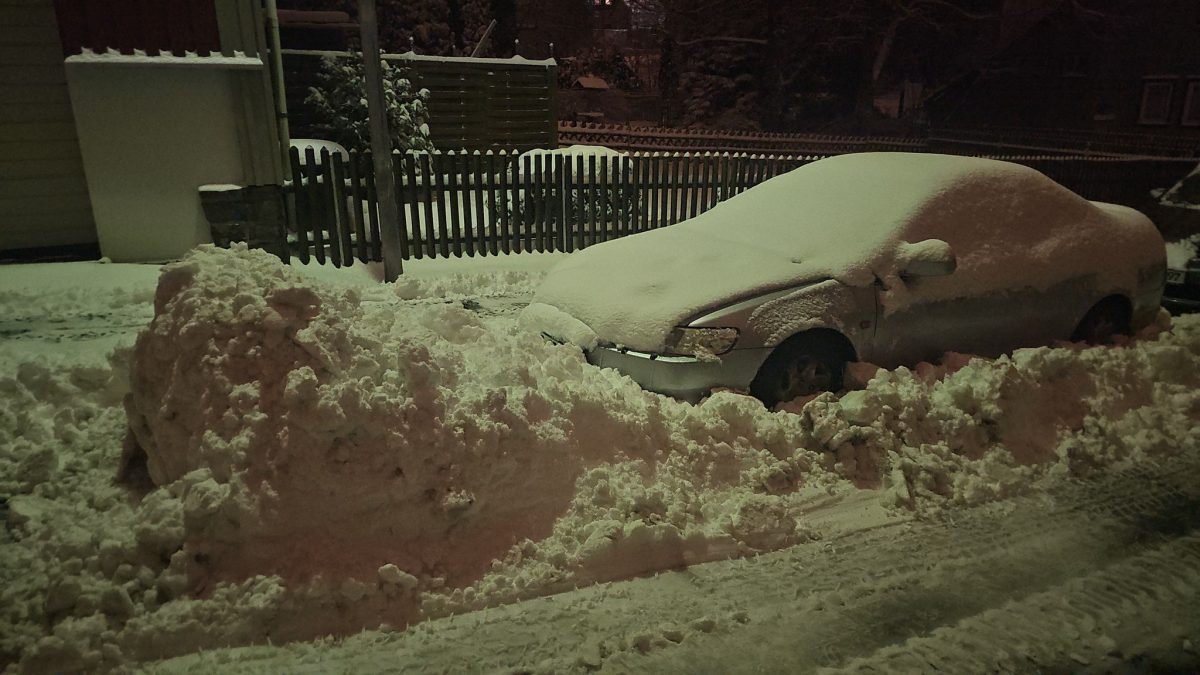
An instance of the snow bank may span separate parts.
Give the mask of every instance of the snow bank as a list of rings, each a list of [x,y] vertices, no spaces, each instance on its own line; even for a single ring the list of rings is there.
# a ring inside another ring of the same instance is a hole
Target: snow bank
[[[1167,264],[1170,269],[1181,270],[1186,270],[1190,260],[1200,256],[1200,233],[1181,240],[1166,243],[1167,259]]]
[[[50,318],[61,319],[77,315],[109,312],[134,306],[146,307],[152,297],[155,280],[159,273],[159,265],[115,264],[99,262],[80,262],[76,263],[43,263],[0,266],[0,313],[6,321]]]
[[[399,625],[416,618],[420,591],[427,612],[449,608],[520,542],[548,538],[564,513],[591,524],[598,501],[577,492],[610,494],[604,528],[595,526],[554,560],[596,576],[626,575],[631,551],[653,551],[661,559],[749,552],[802,540],[808,536],[770,491],[784,491],[797,477],[810,473],[813,485],[837,482],[823,471],[810,472],[822,457],[807,450],[799,420],[768,415],[753,399],[730,394],[698,409],[644,392],[626,378],[588,366],[578,350],[550,345],[509,318],[485,321],[460,305],[363,301],[355,289],[312,286],[262,252],[203,250],[164,270],[155,300],[156,317],[136,345],[127,404],[135,465],[143,454],[153,484],[170,487],[182,502],[192,589],[269,573],[294,584],[353,579],[359,604]],[[493,600],[525,586],[520,574],[509,584],[492,581],[474,596]],[[344,630],[340,616],[307,630]]]
[[[0,545],[0,663],[19,662],[26,671],[97,670],[220,645],[289,640],[412,621],[667,567],[785,547],[822,537],[824,524],[809,516],[817,495],[850,495],[866,487],[903,513],[929,513],[1002,498],[1061,480],[1200,448],[1200,318],[1179,317],[1170,331],[1115,348],[1040,347],[994,361],[949,354],[940,364],[876,372],[863,363],[853,368],[864,389],[767,410],[748,396],[722,391],[696,407],[644,392],[626,378],[588,366],[577,349],[545,343],[510,317],[428,297],[405,301],[395,285],[358,288],[312,281],[260,251],[202,249],[164,270],[154,299],[155,317],[128,358],[119,353],[110,369],[28,362],[0,379],[0,483],[9,526]]]

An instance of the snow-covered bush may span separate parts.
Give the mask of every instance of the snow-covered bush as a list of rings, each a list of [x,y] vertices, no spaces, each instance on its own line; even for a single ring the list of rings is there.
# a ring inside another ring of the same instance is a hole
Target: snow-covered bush
[[[351,59],[324,57],[318,74],[319,86],[311,87],[307,102],[312,106],[321,126],[326,128],[329,138],[352,150],[365,151],[370,149],[369,117],[363,61],[360,55]],[[410,81],[400,69],[383,60],[381,64],[385,103],[388,113],[388,127],[394,149],[405,151],[433,151],[433,145],[429,137],[428,114],[429,90],[422,88],[415,91]]]

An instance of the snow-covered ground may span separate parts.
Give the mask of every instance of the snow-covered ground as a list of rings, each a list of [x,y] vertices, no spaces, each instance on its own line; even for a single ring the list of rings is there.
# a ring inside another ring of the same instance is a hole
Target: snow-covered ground
[[[644,392],[626,378],[588,366],[577,349],[546,343],[521,325],[519,310],[556,254],[410,263],[401,283],[380,285],[375,268],[286,267],[261,252],[203,249],[159,276],[157,267],[84,263],[1,268],[0,483],[7,525],[0,543],[0,661],[27,672],[118,669],[138,664],[165,672],[492,671],[517,672],[793,672],[829,668],[871,672],[1085,670],[1142,658],[1196,667],[1200,612],[1200,319],[1184,316],[1113,348],[1045,347],[990,361],[949,354],[942,363],[885,371],[857,363],[853,391],[766,410],[750,397],[723,391],[694,406]]]

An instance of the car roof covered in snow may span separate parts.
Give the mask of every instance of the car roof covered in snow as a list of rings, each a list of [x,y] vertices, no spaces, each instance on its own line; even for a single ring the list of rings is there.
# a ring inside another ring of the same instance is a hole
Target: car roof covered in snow
[[[705,214],[679,225],[717,237],[783,249],[796,261],[822,257],[833,249],[858,256],[904,235],[910,226],[922,218],[935,217],[939,211],[953,210],[968,218],[966,210],[985,205],[991,197],[1008,193],[1037,201],[1043,209],[1052,201],[1055,208],[1082,212],[1095,207],[1030,167],[991,159],[919,153],[878,153],[845,154],[817,161],[771,179],[724,202]]]

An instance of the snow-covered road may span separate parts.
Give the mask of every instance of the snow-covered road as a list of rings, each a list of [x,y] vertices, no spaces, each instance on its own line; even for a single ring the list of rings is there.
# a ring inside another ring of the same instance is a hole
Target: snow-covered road
[[[336,644],[316,643],[210,651],[155,664],[147,672],[178,673],[219,670],[230,673],[429,672],[799,673],[804,672],[1110,672],[1114,664],[1140,662],[1183,673],[1200,665],[1200,462],[1192,457],[1117,472],[1094,481],[1068,482],[1045,494],[1019,498],[1003,504],[958,510],[933,520],[892,519],[827,539],[752,558],[703,564],[646,578],[588,587],[548,597],[431,621],[404,632],[367,632]]]

